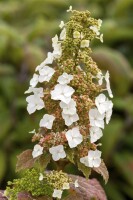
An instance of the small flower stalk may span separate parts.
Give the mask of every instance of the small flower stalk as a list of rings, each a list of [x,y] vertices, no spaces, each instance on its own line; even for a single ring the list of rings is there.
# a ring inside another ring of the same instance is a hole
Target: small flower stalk
[[[100,31],[102,20],[92,18],[89,11],[80,12],[72,9],[71,5],[67,11],[71,15],[70,20],[66,23],[62,21],[59,26],[61,32],[59,36],[55,35],[52,39],[53,52],[48,52],[46,59],[41,64],[37,66],[33,77],[30,81],[29,89],[25,92],[28,96],[26,97],[28,114],[32,114],[37,111],[42,110],[44,114],[40,120],[38,132],[34,131],[32,141],[36,142],[36,143],[32,152],[32,158],[38,160],[46,156],[50,158],[47,164],[52,161],[58,165],[67,161],[71,162],[77,166],[88,179],[91,170],[97,170],[103,165],[103,161],[101,157],[102,153],[99,149],[98,141],[103,136],[103,132],[106,124],[108,124],[111,118],[113,105],[111,99],[113,96],[110,86],[109,75],[108,71],[103,74],[91,57],[91,43],[95,38],[103,42],[103,35]],[[77,179],[74,183],[68,176],[68,175],[58,170],[50,173],[45,173],[40,170],[38,173],[38,180],[43,183],[47,179],[48,184],[53,189],[51,194],[53,198],[62,199],[64,190],[70,190],[72,183],[75,187],[80,187]],[[44,171],[47,165],[45,165],[43,169]]]

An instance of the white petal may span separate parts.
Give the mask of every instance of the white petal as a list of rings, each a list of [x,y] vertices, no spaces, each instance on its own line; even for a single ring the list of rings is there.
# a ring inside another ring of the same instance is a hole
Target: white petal
[[[63,188],[63,190],[68,189],[70,189],[70,187],[69,183],[64,183],[63,186],[62,190]]]
[[[93,162],[94,161],[89,159],[88,162],[88,166],[90,167],[94,167]]]
[[[81,36],[80,32],[78,31],[74,31],[73,34],[73,38],[76,38],[74,39],[78,38],[78,40]]]
[[[64,88],[64,93],[65,97],[69,97],[76,91],[71,87],[66,85]]]
[[[101,163],[101,159],[100,158],[96,158],[95,160],[94,158],[93,165],[95,167],[99,167]]]
[[[98,127],[91,127],[90,130],[90,139],[91,143],[94,143],[95,142],[103,136],[102,130]]]
[[[79,187],[78,180],[77,178],[74,183],[75,187],[75,188]]]
[[[36,74],[34,74],[32,79],[30,81],[30,86],[35,87],[36,86],[38,82],[38,77],[40,77]]]
[[[31,114],[35,112],[36,111],[36,107],[34,105],[28,104],[27,106],[27,110],[29,114]]]
[[[60,38],[61,40],[65,40],[66,38],[66,28],[63,28],[63,29],[60,34]]]
[[[40,181],[44,180],[42,179],[44,178],[42,173],[40,173],[39,180]]]
[[[47,129],[51,129],[53,125],[53,122],[55,118],[53,115],[45,114],[41,120],[40,123],[40,127],[46,127]]]
[[[83,141],[83,136],[81,135],[78,127],[74,127],[76,128],[71,129],[66,132],[66,136],[68,143],[70,147],[70,148],[74,148],[75,147]]]
[[[62,195],[62,192],[64,191],[55,189],[54,190],[52,197],[56,198],[61,199]]]
[[[36,146],[35,144],[32,154],[33,158],[37,157],[43,154],[43,147],[41,147],[41,146],[37,144]]]
[[[90,42],[89,40],[82,40],[81,43],[80,47],[83,48],[87,47],[88,49]]]
[[[86,166],[87,166],[88,168],[89,164],[88,156],[87,156],[80,158],[80,162]]]
[[[88,151],[88,156],[89,160],[94,157],[95,153],[95,151],[91,150]]]
[[[72,6],[70,6],[68,10],[67,11],[67,12],[71,12],[72,10]]]
[[[57,82],[59,82],[59,83],[64,85],[65,84],[71,83],[69,82],[73,79],[73,75],[70,75],[66,73],[63,73],[60,77],[59,75]]]
[[[106,114],[106,124],[108,124],[111,118],[112,114],[112,109],[111,109],[107,111]]]
[[[61,158],[65,158],[66,157],[66,153],[65,153],[63,145],[60,145],[52,147],[49,149],[49,151],[52,155],[53,160],[56,161],[60,159]]]
[[[95,126],[99,127],[104,129],[104,120],[96,120],[95,122]]]
[[[59,154],[54,154],[56,153],[52,154],[52,157],[54,161],[58,161],[60,158]]]
[[[61,101],[60,103],[60,107],[63,109],[63,113],[67,115],[72,115],[76,114],[76,103],[72,98],[68,104],[67,104]]]
[[[110,86],[109,76],[109,72],[107,71],[105,75],[106,85],[107,90],[110,97],[113,98],[113,96]]]
[[[49,52],[48,51],[47,58],[45,60],[45,64],[52,64],[54,59],[53,53]]]
[[[66,154],[64,150],[59,154],[60,158],[62,158],[62,159],[66,157]]]
[[[61,21],[60,25],[58,26],[62,29],[63,28],[65,24],[64,25],[64,21]]]

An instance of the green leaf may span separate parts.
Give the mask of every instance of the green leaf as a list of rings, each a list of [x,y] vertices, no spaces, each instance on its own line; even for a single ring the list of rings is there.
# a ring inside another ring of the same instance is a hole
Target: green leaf
[[[43,169],[41,170],[45,170],[47,166],[50,162],[51,158],[51,155],[48,153],[41,155],[39,159],[40,167]]]
[[[67,157],[67,158],[71,163],[75,164],[74,157],[75,153],[74,149],[66,148],[65,150]]]
[[[72,191],[71,192],[66,198],[63,199],[66,200],[74,200],[72,199],[77,200],[84,200],[83,195],[80,193],[78,193],[74,190]]]
[[[17,155],[18,161],[17,160],[16,170],[17,172],[24,169],[31,168],[33,167],[36,160],[36,158],[33,158],[32,155],[32,150],[28,149],[30,150],[27,150],[23,152],[18,156]]]
[[[77,163],[78,168],[81,172],[82,170],[82,172],[87,179],[88,179],[91,172],[91,169],[88,167],[87,167],[78,160]]]
[[[109,174],[106,166],[104,162],[103,163],[103,159],[99,167],[95,168],[93,168],[93,170],[102,175],[103,179],[104,179],[105,183],[107,183],[109,178]]]

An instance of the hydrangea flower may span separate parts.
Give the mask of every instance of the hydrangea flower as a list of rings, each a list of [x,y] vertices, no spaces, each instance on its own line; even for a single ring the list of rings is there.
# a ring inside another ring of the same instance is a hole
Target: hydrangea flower
[[[110,78],[108,70],[105,75],[106,85],[107,90],[110,97],[113,98],[113,96],[110,86],[109,76]]]
[[[33,152],[32,150],[32,154],[33,158],[35,158],[43,154],[43,147],[42,147],[38,144],[37,143],[34,147]]]
[[[88,49],[90,42],[89,40],[82,40],[81,43],[80,47],[83,48],[87,47]]]
[[[53,122],[55,118],[53,115],[45,114],[41,120],[40,123],[40,127],[46,127],[47,129],[51,129],[53,125]]]
[[[54,161],[58,161],[59,159],[64,158],[66,157],[66,153],[65,153],[63,145],[60,145],[56,146],[49,148],[49,151],[52,155],[52,157]]]
[[[95,101],[96,107],[97,105],[98,110],[100,113],[101,114],[105,113],[105,112],[107,109],[107,103],[106,105],[107,100],[106,96],[104,94],[100,94],[96,97]]]
[[[99,30],[102,24],[102,20],[100,19],[98,19],[98,24]]]
[[[25,90],[25,94],[27,94],[33,92],[34,94],[35,95],[39,97],[43,97],[44,95],[43,88],[42,87],[38,88],[29,87],[29,88],[26,92]]]
[[[63,190],[70,189],[70,184],[68,183],[64,183],[63,186],[62,190],[63,188]]]
[[[66,38],[66,28],[63,28],[63,29],[60,34],[60,38],[61,40],[65,40]]]
[[[102,35],[101,33],[99,38],[102,43],[103,43],[103,33]]]
[[[95,35],[100,35],[99,28],[98,27],[94,25],[95,26],[90,26],[90,29],[95,33],[97,34]]]
[[[53,195],[51,195],[55,198],[61,199],[63,191],[61,190],[54,189]]]
[[[71,12],[72,10],[72,6],[70,6],[68,10],[67,11],[67,12]]]
[[[98,110],[96,109],[98,108],[93,108],[95,109],[90,109],[89,114],[90,125],[92,126],[101,127],[99,128],[104,128],[104,120],[105,114],[100,114]]]
[[[83,136],[81,135],[78,127],[74,127],[73,129],[69,130],[66,132],[66,136],[68,143],[70,147],[70,148],[74,148],[75,147],[83,141]]]
[[[62,54],[62,52],[61,43],[59,43],[58,38],[58,37],[56,34],[55,37],[52,38],[52,46],[54,49],[53,54],[54,58],[60,58]]]
[[[64,72],[60,77],[59,75],[57,82],[63,85],[66,84],[71,83],[69,82],[73,79],[73,75],[70,75]]]
[[[56,34],[52,39],[52,47],[54,48],[58,43],[58,35]]]
[[[97,75],[98,80],[99,79],[98,83],[99,81],[99,85],[102,85],[103,81],[103,78],[105,78],[106,84],[106,88],[110,97],[113,98],[113,95],[111,90],[109,76],[110,78],[108,70],[105,75],[104,77],[103,75],[100,71]]]
[[[95,142],[103,136],[102,130],[98,127],[91,127],[90,130],[90,139],[91,143],[94,143]]]
[[[44,180],[42,179],[44,178],[42,173],[40,173],[39,180],[40,181]]]
[[[38,81],[39,75],[36,74],[36,72],[33,76],[33,77],[30,81],[30,86],[35,87],[38,83],[39,79]]]
[[[76,113],[72,115],[68,114],[64,114],[62,111],[62,117],[65,121],[65,125],[69,126],[73,124],[73,122],[75,122],[79,120],[79,117],[77,113]]]
[[[93,151],[94,150],[90,150],[88,153],[88,163],[89,167],[99,167],[101,163],[101,151],[97,150]]]
[[[64,21],[61,21],[59,27],[62,29],[63,28],[65,24],[64,25]]]
[[[98,110],[100,113],[101,114],[102,114],[109,110],[110,109],[112,109],[113,105],[112,101],[108,100],[108,99],[104,94],[100,94],[96,97],[95,101],[96,107],[97,105]]]
[[[56,100],[60,100],[67,104],[71,101],[71,96],[74,92],[75,90],[71,87],[65,84],[66,85],[57,84],[54,89],[55,90],[51,91],[51,99]]]
[[[100,80],[98,80],[99,85],[102,85],[103,83],[103,79],[104,77],[102,73],[100,72],[99,71],[96,77]]]
[[[74,115],[76,112],[76,103],[72,98],[68,104],[67,104],[61,101],[60,103],[60,107],[63,109],[63,113],[67,115]]]
[[[28,102],[27,109],[28,113],[31,114],[35,112],[36,110],[40,110],[45,107],[44,102],[39,96],[35,95],[31,95],[27,97],[26,100]]]
[[[81,35],[79,31],[74,31],[73,34],[73,38],[77,39],[81,38]]]
[[[93,168],[94,167],[99,167],[101,163],[101,151],[97,150],[92,151],[94,150],[89,150],[88,152],[88,156],[87,156],[80,158],[80,162],[84,164],[85,166]]]
[[[44,101],[46,104],[46,113],[40,121],[40,128],[37,132],[32,130],[33,136],[33,140],[38,140],[39,145],[35,145],[32,154],[34,158],[42,155],[44,150],[49,152],[50,156],[54,161],[58,161],[61,159],[68,159],[70,149],[75,148],[73,151],[75,157],[78,152],[76,159],[77,159],[88,168],[92,168],[99,167],[101,163],[101,152],[94,149],[100,145],[92,144],[103,136],[102,130],[104,127],[104,117],[107,124],[109,122],[112,112],[112,102],[103,94],[97,95],[101,91],[107,90],[110,97],[113,96],[110,88],[109,75],[108,71],[104,76],[101,72],[91,57],[90,41],[96,38],[103,42],[103,34],[100,33],[100,28],[103,20],[97,20],[89,16],[89,12],[80,12],[72,11],[72,6],[70,6],[67,12],[72,12],[72,16],[69,22],[65,24],[62,20],[59,26],[61,31],[60,36],[56,35],[52,38],[52,42],[53,52],[48,52],[47,57],[36,69],[37,73],[34,74],[30,82],[30,88],[24,93],[34,93],[26,99],[28,103],[27,109],[30,114],[44,107]],[[71,179],[67,176],[68,175],[58,171],[54,174],[53,172],[48,182],[54,178],[58,180],[53,183],[53,198],[61,199],[63,190],[70,189]],[[45,178],[43,173],[38,174],[38,178],[41,182]],[[46,82],[41,86],[44,88],[35,88],[38,83]],[[74,187],[79,187],[78,180],[72,183]],[[103,79],[106,84],[106,88],[102,87]],[[90,129],[88,135],[85,134],[89,128]],[[80,169],[84,173],[85,168],[84,167]],[[89,119],[85,116],[88,112]],[[92,81],[92,79],[95,79],[99,82]],[[94,105],[95,100],[95,108],[90,106]],[[42,134],[44,130],[46,134]],[[57,177],[61,177],[60,181]],[[88,88],[93,88],[88,91]],[[84,20],[80,17],[83,16]]]
[[[79,187],[78,180],[77,178],[74,183],[75,188]]]
[[[35,129],[31,131],[28,133],[35,134],[36,134],[36,130]]]
[[[49,52],[48,51],[47,58],[45,60],[45,64],[52,64],[54,59],[54,57],[53,53]]]
[[[43,68],[39,70],[39,74],[40,74],[39,78],[39,82],[41,82],[41,83],[45,81],[49,82],[49,81],[55,72],[56,71],[52,68],[48,66],[44,66]]]

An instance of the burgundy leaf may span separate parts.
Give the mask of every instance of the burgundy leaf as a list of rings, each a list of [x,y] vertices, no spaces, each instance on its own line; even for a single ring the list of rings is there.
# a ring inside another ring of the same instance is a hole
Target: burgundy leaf
[[[99,183],[96,179],[91,179],[87,180],[84,178],[79,176],[75,176],[71,175],[71,178],[75,181],[77,179],[78,179],[79,187],[75,189],[77,194],[83,195],[82,196],[83,200],[92,200],[90,199],[95,198],[97,200],[107,200],[105,193],[103,189]],[[81,197],[78,199],[81,200]]]
[[[106,166],[104,162],[102,161],[100,166],[96,168],[93,168],[93,170],[94,170],[98,173],[102,175],[104,180],[105,180],[105,183],[107,183],[109,178],[109,174]]]
[[[32,150],[28,149],[30,150],[27,150],[23,152],[18,156],[17,155],[18,161],[17,160],[16,170],[17,172],[24,169],[31,168],[33,167],[35,162],[36,158],[33,158],[32,155]]]
[[[46,196],[36,197],[32,197],[29,193],[25,192],[22,192],[18,194],[18,200],[52,200],[52,198]]]

